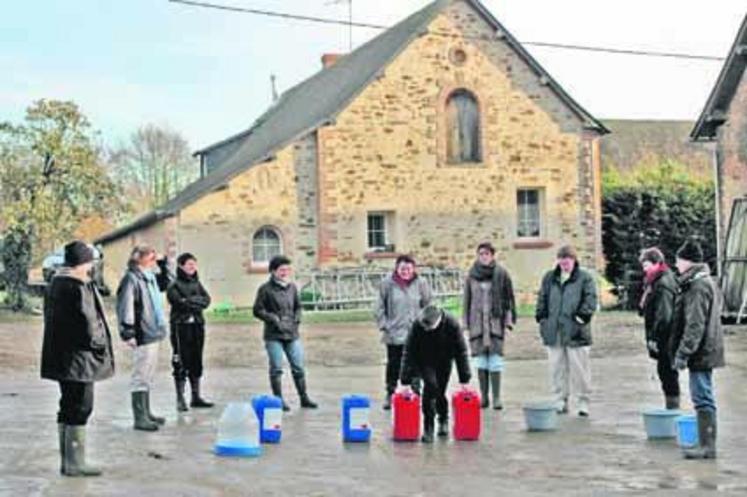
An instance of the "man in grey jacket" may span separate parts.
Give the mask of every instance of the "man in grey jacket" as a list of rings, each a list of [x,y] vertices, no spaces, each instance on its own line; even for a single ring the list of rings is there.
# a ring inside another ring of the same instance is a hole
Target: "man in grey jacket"
[[[375,304],[374,312],[378,327],[382,334],[381,340],[387,346],[387,361],[385,377],[386,389],[386,395],[383,409],[388,411],[391,407],[391,397],[397,386],[397,382],[400,376],[404,346],[409,332],[422,309],[431,303],[432,295],[427,281],[416,274],[416,261],[410,255],[400,255],[395,262],[395,270],[391,275],[382,280],[378,297]],[[414,383],[414,388],[419,391],[419,379],[415,378]]]
[[[577,399],[578,416],[588,417],[591,389],[590,348],[592,341],[590,322],[597,308],[597,295],[595,282],[590,274],[579,267],[576,250],[571,246],[563,246],[558,250],[556,267],[544,276],[537,301],[535,317],[540,326],[540,332],[543,343],[547,348],[550,365],[550,373],[553,392],[559,413],[568,413],[568,402],[572,389]]]
[[[129,259],[128,268],[119,285],[117,292],[117,313],[120,336],[133,351],[133,368],[131,380],[132,404],[135,430],[155,431],[165,422],[165,418],[154,415],[150,410],[150,392],[156,370],[159,346],[160,342],[166,337],[168,324],[164,310],[162,293],[167,289],[171,278],[168,271],[166,258],[159,259],[156,252],[152,247],[142,245],[134,248]]]

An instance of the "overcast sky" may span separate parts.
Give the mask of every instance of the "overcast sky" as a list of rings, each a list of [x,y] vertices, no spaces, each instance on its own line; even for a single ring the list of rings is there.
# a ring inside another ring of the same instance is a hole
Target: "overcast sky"
[[[108,143],[115,144],[143,122],[167,124],[183,133],[195,149],[245,129],[271,103],[270,74],[276,74],[281,92],[319,70],[321,53],[347,50],[348,28],[208,10],[157,0],[28,0],[4,3],[0,23],[0,120],[19,120],[28,105],[37,98],[71,99],[78,103]],[[616,1],[582,0],[482,0],[495,16],[521,41],[536,41],[725,56],[747,11],[746,0],[636,0]],[[695,119],[704,105],[722,63],[590,53],[528,46],[529,50],[576,100],[599,118]],[[347,18],[347,6],[328,0],[205,0],[216,3],[326,17]],[[352,0],[355,21],[390,25],[429,2],[424,0]],[[354,43],[356,47],[377,34],[376,30],[355,28]]]

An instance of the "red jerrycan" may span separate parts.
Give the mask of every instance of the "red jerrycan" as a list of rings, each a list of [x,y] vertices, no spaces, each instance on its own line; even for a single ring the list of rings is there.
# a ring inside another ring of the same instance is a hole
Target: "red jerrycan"
[[[420,397],[416,394],[412,392],[398,392],[393,395],[393,438],[397,441],[413,441],[418,440],[420,433],[420,427],[421,423],[420,416]]]
[[[481,401],[479,393],[471,389],[463,389],[453,393],[452,398],[452,410],[454,419],[453,434],[455,440],[475,440],[479,439],[481,428],[481,410],[480,405]]]

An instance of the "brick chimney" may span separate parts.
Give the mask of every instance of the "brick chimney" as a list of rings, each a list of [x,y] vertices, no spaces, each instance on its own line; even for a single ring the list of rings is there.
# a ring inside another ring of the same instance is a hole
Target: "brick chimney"
[[[322,55],[321,60],[323,68],[328,68],[335,64],[339,58],[345,55],[341,53],[326,53]]]

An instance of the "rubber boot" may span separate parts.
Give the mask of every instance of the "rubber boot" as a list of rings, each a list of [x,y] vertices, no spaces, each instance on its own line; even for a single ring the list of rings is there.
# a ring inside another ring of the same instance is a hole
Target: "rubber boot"
[[[443,438],[448,437],[449,425],[448,418],[444,417],[439,417],[438,422],[438,428],[437,435],[439,438]]]
[[[58,438],[59,442],[60,464],[60,473],[64,475],[65,471],[65,425],[61,423],[58,423]]]
[[[394,394],[394,390],[389,388],[388,388],[382,408],[383,410],[387,411],[391,410],[392,395]]]
[[[165,417],[158,416],[152,413],[150,405],[150,393],[151,392],[147,391],[145,396],[146,410],[147,417],[153,422],[160,426],[164,425],[166,421]]]
[[[144,431],[156,431],[159,429],[159,425],[148,417],[147,408],[147,399],[148,391],[136,391],[132,393],[132,405],[134,420],[134,429]]]
[[[215,404],[204,399],[200,395],[200,378],[194,377],[190,377],[189,381],[190,381],[191,392],[192,396],[190,406],[194,408],[212,408]]]
[[[478,375],[480,391],[481,399],[481,408],[486,409],[489,405],[489,372],[484,369],[478,369]]]
[[[667,410],[679,410],[680,408],[680,400],[679,396],[666,396],[665,399],[665,406]]]
[[[302,408],[307,408],[314,409],[318,408],[318,404],[312,401],[309,397],[306,388],[305,375],[295,375],[293,378],[300,400],[300,404]]]
[[[271,376],[270,379],[271,388],[274,396],[280,398],[282,403],[282,411],[286,412],[290,411],[290,408],[283,398],[282,391],[282,383],[281,376]]]
[[[501,380],[502,372],[490,372],[490,378],[492,393],[492,402],[494,410],[503,410],[503,405],[501,399]]]
[[[716,459],[716,441],[717,429],[716,414],[714,411],[701,409],[697,411],[698,438],[699,442],[698,446],[694,448],[684,450],[684,457],[687,459]]]
[[[434,439],[434,421],[431,417],[424,420],[424,429],[423,434],[421,438],[421,442],[428,444],[433,443]]]
[[[178,412],[187,412],[189,409],[187,405],[186,401],[184,397],[185,384],[185,380],[181,379],[175,379],[176,401],[176,407]]]
[[[89,477],[101,475],[101,470],[92,466],[87,465],[85,459],[85,426],[64,425],[63,434],[64,441],[63,466],[63,474],[66,476],[78,476]]]

